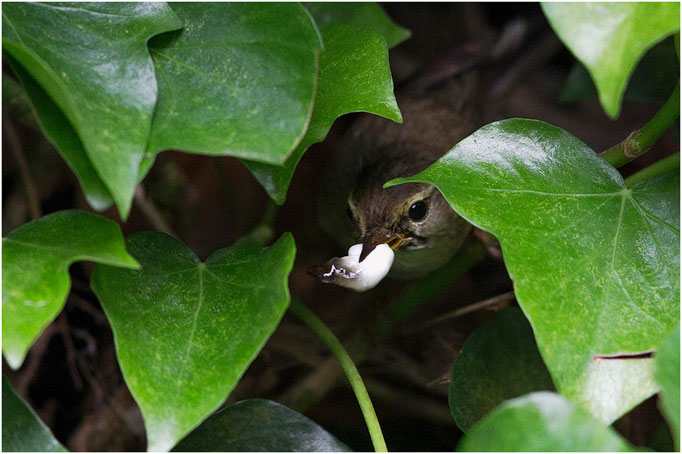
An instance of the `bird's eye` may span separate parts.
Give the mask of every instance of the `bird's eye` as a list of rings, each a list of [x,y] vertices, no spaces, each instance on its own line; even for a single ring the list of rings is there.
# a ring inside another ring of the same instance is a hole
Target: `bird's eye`
[[[415,221],[419,221],[423,220],[426,216],[427,212],[427,205],[425,201],[421,200],[411,205],[409,209],[408,214],[411,220]]]

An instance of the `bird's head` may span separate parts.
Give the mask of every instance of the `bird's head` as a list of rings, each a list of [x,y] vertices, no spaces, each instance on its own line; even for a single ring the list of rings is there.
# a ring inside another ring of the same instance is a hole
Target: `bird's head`
[[[402,252],[433,248],[438,245],[442,237],[451,235],[456,216],[444,198],[434,186],[420,183],[410,183],[384,188],[383,183],[392,178],[416,173],[429,163],[416,162],[414,158],[395,162],[378,162],[361,175],[347,199],[347,213],[355,229],[355,237],[363,245],[360,262],[379,244],[388,244],[393,250]]]

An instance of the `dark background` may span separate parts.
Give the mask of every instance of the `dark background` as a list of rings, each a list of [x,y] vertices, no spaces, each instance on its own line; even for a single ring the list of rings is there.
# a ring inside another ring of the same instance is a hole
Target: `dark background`
[[[416,283],[387,279],[372,291],[358,295],[338,287],[322,285],[306,274],[308,267],[344,253],[316,224],[315,197],[322,171],[337,141],[356,116],[350,114],[338,120],[325,142],[309,148],[294,176],[286,202],[278,211],[274,222],[275,237],[286,231],[293,232],[298,252],[290,280],[291,294],[310,306],[343,341],[364,335],[362,345],[349,347],[352,356],[365,359],[358,366],[371,394],[390,451],[453,451],[461,435],[448,412],[447,391],[451,365],[467,335],[492,315],[494,310],[515,303],[512,299],[415,333],[395,334],[379,342],[372,337],[371,327],[382,307]],[[527,29],[514,53],[480,71],[489,89],[528,57],[530,62],[499,105],[488,106],[485,91],[472,107],[498,119],[516,117],[541,119],[567,130],[598,151],[617,143],[649,119],[663,102],[625,103],[618,121],[608,119],[595,98],[565,105],[556,101],[575,59],[561,45],[552,46],[553,36],[538,4],[388,3],[382,6],[395,21],[412,31],[412,38],[391,50],[390,57],[397,90],[410,81],[457,61],[463,48],[493,40],[513,20]],[[115,356],[112,333],[96,299],[88,286],[91,263],[76,263],[71,268],[73,287],[63,312],[37,341],[20,371],[11,371],[3,360],[3,371],[61,441],[71,450],[144,450],[146,445],[142,418],[122,379]],[[251,231],[261,220],[270,200],[262,188],[236,159],[206,157],[170,151],[161,154],[139,193],[127,222],[122,223],[113,207],[103,214],[120,222],[125,236],[143,230],[160,230],[156,216],[203,259]],[[259,396],[285,402],[288,391],[322,366],[331,370],[322,385],[332,388],[303,412],[356,450],[373,450],[362,415],[344,376],[330,366],[329,353],[308,329],[288,314],[226,403]],[[42,215],[69,208],[89,209],[72,172],[35,126],[28,114],[3,103],[2,235],[32,219],[18,162],[24,159],[36,188]],[[410,327],[447,312],[512,290],[512,284],[493,244],[487,257],[437,291],[407,322]],[[616,423],[616,428],[636,445],[648,444],[662,421],[653,397]],[[622,170],[626,175],[678,150],[678,144],[668,132],[650,152]],[[533,50],[544,43],[552,50],[533,59]],[[467,248],[478,240],[473,235]]]

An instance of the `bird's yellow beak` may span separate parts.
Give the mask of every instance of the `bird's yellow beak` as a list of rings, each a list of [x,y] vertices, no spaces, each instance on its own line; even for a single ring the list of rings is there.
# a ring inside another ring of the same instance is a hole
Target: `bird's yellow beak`
[[[405,240],[405,236],[402,234],[395,234],[385,243],[390,246],[393,251],[397,250],[402,244]]]

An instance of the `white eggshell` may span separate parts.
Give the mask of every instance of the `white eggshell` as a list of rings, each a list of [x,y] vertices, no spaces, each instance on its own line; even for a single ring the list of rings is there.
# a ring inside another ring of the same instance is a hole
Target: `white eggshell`
[[[370,289],[377,285],[388,273],[392,265],[394,258],[394,251],[386,244],[380,244],[361,262],[359,262],[359,257],[362,251],[362,244],[357,244],[350,247],[347,256],[340,258],[339,264],[345,267],[349,277],[338,284],[356,291],[362,292]]]

